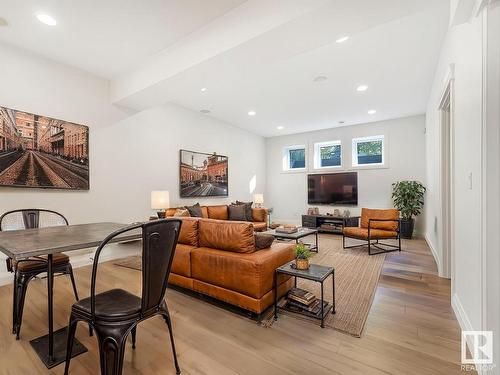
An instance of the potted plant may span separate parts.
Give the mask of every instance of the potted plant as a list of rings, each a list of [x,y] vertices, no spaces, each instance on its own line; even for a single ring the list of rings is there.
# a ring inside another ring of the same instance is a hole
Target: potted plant
[[[401,213],[401,226],[400,231],[401,237],[411,239],[414,228],[414,217],[419,215],[421,213],[424,203],[424,196],[426,189],[419,181],[400,181],[392,184],[393,189],[392,198],[395,206]]]
[[[305,270],[309,269],[309,259],[312,255],[311,251],[310,251],[306,245],[302,243],[298,243],[295,248],[296,268],[300,270]]]

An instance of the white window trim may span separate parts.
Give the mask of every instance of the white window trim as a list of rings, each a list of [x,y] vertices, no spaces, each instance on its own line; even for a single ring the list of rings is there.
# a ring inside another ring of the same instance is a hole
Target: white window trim
[[[353,138],[352,141],[352,155],[351,164],[353,169],[369,169],[384,168],[388,168],[387,157],[386,153],[387,147],[387,137],[384,135],[375,135],[377,136],[372,136]],[[362,164],[358,164],[357,159],[358,161],[357,147],[358,143],[361,143],[371,141],[378,141],[382,139],[382,162],[380,163]]]
[[[338,170],[339,169],[343,169],[344,157],[344,152],[341,140],[337,140],[333,141],[320,142],[314,143],[314,169],[321,170],[334,169]],[[341,155],[340,160],[341,164],[338,166],[321,166],[321,157],[320,148],[324,147],[333,146],[337,145],[341,146]]]
[[[303,172],[307,170],[308,160],[307,151],[307,147],[304,143],[300,145],[285,146],[283,149],[282,156],[282,168],[283,172],[287,172],[291,173],[296,172]],[[304,149],[305,165],[303,168],[290,168],[289,157],[289,151],[291,150],[295,150],[298,149]]]

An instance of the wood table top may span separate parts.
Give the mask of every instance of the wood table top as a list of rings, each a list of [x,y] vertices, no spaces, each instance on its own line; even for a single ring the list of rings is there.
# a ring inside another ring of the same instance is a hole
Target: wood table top
[[[126,224],[107,222],[95,223],[41,228],[0,232],[0,251],[12,258],[17,259],[77,250],[99,246],[102,241],[111,233],[128,225]],[[119,242],[140,239],[142,235],[140,228],[117,237],[109,242]]]

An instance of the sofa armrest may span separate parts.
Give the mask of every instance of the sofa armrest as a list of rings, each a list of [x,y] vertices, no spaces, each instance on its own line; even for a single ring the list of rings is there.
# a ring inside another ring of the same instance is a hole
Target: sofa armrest
[[[252,217],[254,222],[265,222],[268,226],[268,210],[265,208],[252,208]]]

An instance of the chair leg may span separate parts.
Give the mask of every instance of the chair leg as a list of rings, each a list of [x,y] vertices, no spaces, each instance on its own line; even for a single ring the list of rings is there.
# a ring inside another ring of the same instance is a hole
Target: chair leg
[[[137,326],[136,326],[131,330],[132,344],[132,348],[135,349],[136,347],[136,332]]]
[[[178,363],[175,346],[174,341],[172,325],[170,317],[168,310],[168,309],[165,305],[165,311],[163,312],[163,316],[166,323],[169,331],[172,349],[176,371],[176,374],[181,374],[181,371]]]
[[[75,319],[73,315],[71,315],[68,327],[67,342],[66,358],[64,374],[67,375],[69,371],[69,369],[71,357],[73,345],[75,335],[78,321],[79,320]]]
[[[343,235],[343,249],[345,249],[345,235]]]
[[[124,356],[127,336],[130,330],[130,324],[118,326],[114,325],[110,326],[102,325],[95,325],[94,327],[99,344],[99,349],[101,373],[103,375],[118,375],[122,374]]]
[[[67,269],[67,273],[69,274],[71,281],[76,301],[80,300],[79,299],[76,284],[72,268],[71,264],[68,264]]]
[[[368,239],[368,251],[369,255],[372,255],[371,250],[371,241],[372,240]]]
[[[16,340],[19,340],[20,336],[20,332],[22,321],[23,312],[26,293],[28,284],[32,277],[27,275],[23,273],[16,272],[16,291],[15,289],[16,296],[15,298],[16,302],[16,306],[14,307],[15,315],[16,315],[14,320],[15,322],[14,332],[16,335]]]
[[[16,334],[17,318],[17,293],[18,295],[17,288],[17,270],[14,274],[13,290],[13,294],[12,317],[12,334]]]
[[[93,329],[91,325],[89,323],[89,336],[92,337],[93,335]]]

